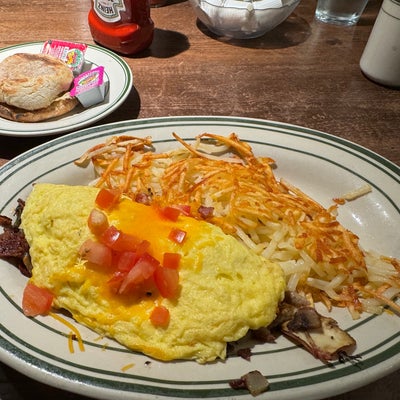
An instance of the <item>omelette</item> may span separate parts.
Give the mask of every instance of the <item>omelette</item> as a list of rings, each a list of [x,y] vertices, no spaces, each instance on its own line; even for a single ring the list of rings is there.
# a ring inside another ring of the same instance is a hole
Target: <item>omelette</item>
[[[151,277],[128,291],[116,289],[109,283],[115,281],[116,273],[114,264],[99,267],[88,261],[81,246],[88,241],[97,242],[98,238],[89,227],[88,220],[91,211],[97,207],[96,202],[100,189],[88,186],[72,186],[37,183],[28,197],[23,211],[21,227],[30,246],[30,255],[33,268],[30,283],[48,290],[54,295],[52,308],[68,310],[75,320],[104,336],[112,338],[133,351],[137,351],[159,360],[189,359],[204,363],[218,359],[225,359],[227,343],[243,338],[248,331],[269,325],[275,318],[279,302],[283,299],[285,287],[283,272],[279,266],[254,253],[218,227],[181,213],[175,218],[166,218],[157,207],[141,204],[128,198],[121,197],[113,207],[103,211],[110,226],[147,244],[147,251],[152,260],[162,260],[165,254],[179,254],[178,278],[179,288],[173,296],[164,295]],[[155,324],[150,316],[157,306],[167,310],[169,318],[166,324]],[[171,236],[171,232],[185,233],[179,240]]]

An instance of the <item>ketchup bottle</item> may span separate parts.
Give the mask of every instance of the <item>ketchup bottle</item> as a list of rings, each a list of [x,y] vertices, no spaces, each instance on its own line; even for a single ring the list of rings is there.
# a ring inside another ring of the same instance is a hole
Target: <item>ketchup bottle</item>
[[[88,16],[88,21],[92,36],[95,41],[103,46],[125,55],[131,55],[147,48],[151,43],[153,39],[154,29],[154,24],[150,17],[150,5],[149,0],[92,0],[92,6]]]

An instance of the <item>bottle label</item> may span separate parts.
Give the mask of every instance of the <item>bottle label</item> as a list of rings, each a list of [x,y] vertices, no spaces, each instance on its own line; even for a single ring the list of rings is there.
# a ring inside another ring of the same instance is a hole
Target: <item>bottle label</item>
[[[124,0],[94,0],[94,9],[96,13],[103,21],[108,22],[116,22],[121,20],[121,12],[126,11]]]

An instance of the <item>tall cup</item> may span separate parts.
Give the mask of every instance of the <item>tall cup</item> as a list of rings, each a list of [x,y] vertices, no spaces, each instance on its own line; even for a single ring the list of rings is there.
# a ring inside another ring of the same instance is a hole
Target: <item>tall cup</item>
[[[372,30],[366,46],[360,60],[360,68],[367,77],[380,84],[396,88],[400,88],[400,0],[384,0]]]
[[[348,26],[353,25],[357,23],[367,4],[369,0],[318,0],[315,15],[316,19],[322,22],[340,25]]]

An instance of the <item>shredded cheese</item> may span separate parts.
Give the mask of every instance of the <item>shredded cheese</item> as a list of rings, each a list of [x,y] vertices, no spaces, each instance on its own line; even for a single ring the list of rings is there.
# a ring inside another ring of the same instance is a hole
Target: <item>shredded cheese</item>
[[[78,329],[72,324],[68,321],[57,314],[50,311],[49,315],[69,328],[71,332],[69,333],[68,338],[68,343],[69,349],[71,353],[74,353],[73,345],[73,341],[76,337],[80,351],[85,351],[84,344],[80,333]]]
[[[134,367],[135,364],[134,363],[130,363],[126,365],[121,368],[121,371],[124,372],[125,372]]]
[[[68,345],[70,353],[73,354],[75,352],[74,349],[73,342],[74,336],[73,332],[70,332],[68,335]]]

